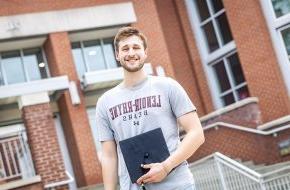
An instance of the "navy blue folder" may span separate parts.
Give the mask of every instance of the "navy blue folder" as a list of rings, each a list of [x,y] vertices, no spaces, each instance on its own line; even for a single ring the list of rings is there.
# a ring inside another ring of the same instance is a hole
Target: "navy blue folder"
[[[144,170],[141,166],[141,164],[159,163],[163,161],[168,158],[170,154],[163,135],[161,128],[155,129],[130,138],[124,140],[119,142],[120,146],[130,178],[132,183],[136,183],[137,180],[149,170]]]

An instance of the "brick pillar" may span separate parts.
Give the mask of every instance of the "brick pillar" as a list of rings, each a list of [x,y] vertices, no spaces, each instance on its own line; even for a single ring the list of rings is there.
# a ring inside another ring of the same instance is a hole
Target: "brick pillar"
[[[75,175],[77,184],[80,187],[86,186],[102,182],[101,167],[98,158],[90,127],[85,105],[84,96],[80,86],[80,82],[78,78],[74,64],[72,55],[70,41],[66,32],[49,34],[48,38],[44,46],[49,65],[50,71],[52,76],[67,75],[70,81],[76,81],[81,102],[79,105],[73,105],[68,90],[63,94],[58,101],[58,105],[59,109],[63,128]]]
[[[137,16],[138,22],[131,25],[136,27],[142,31],[146,36],[148,40],[148,58],[147,62],[151,63],[153,67],[160,66],[164,68],[166,75],[174,78],[175,74],[173,68],[172,62],[171,62],[164,35],[162,31],[162,26],[161,26],[156,7],[154,0],[147,0],[143,1],[137,0],[133,1],[135,11]]]
[[[57,138],[56,129],[55,130],[53,115],[49,103],[49,98],[47,93],[40,93],[38,94],[26,95],[19,98],[18,102],[21,110],[22,110],[22,118],[25,125],[29,143],[32,156],[35,168],[36,174],[40,175],[42,179],[44,185],[51,184],[51,183],[63,181],[68,179],[65,173],[65,169],[63,160]],[[67,185],[61,187],[61,189],[68,189]]]
[[[290,113],[290,102],[287,94],[287,90],[283,81],[282,75],[274,51],[271,41],[269,32],[267,28],[265,19],[263,15],[259,1],[247,0],[240,1],[224,0],[224,6],[226,10],[228,20],[230,25],[234,40],[237,46],[237,49],[241,63],[251,96],[258,97],[259,99],[259,104],[261,109],[264,122],[272,120],[288,114]]]
[[[213,111],[213,107],[210,94],[208,87],[207,81],[202,66],[190,25],[186,8],[183,1],[177,0],[171,0],[167,1],[161,0],[154,0],[157,7],[159,16],[169,53],[175,73],[175,77],[182,85],[187,91],[190,97],[197,108],[199,116],[205,115],[207,112]]]
[[[193,76],[196,81],[196,87],[198,92],[193,92],[197,94],[196,95],[196,96],[200,96],[200,101],[203,106],[203,111],[205,112],[197,112],[201,115],[199,116],[205,115],[215,110],[212,100],[212,95],[209,88],[207,76],[205,74],[204,68],[202,64],[201,58],[199,53],[197,45],[196,40],[194,36],[190,21],[189,22],[189,17],[185,3],[185,1],[175,0],[171,0],[174,5],[180,27],[179,27],[182,33],[185,45],[193,70]],[[197,109],[199,109],[198,106]]]

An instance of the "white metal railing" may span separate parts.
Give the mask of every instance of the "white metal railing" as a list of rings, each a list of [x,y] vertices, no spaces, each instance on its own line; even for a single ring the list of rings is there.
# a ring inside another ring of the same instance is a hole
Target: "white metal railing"
[[[247,167],[242,164],[223,155],[217,152],[195,162],[190,164],[190,169],[194,176],[197,189],[202,190],[290,190],[290,165],[264,174],[261,174]]]
[[[275,135],[275,134],[284,130],[290,129],[290,124],[287,124],[271,130],[267,131],[260,130],[251,128],[246,126],[237,125],[223,122],[215,122],[215,123],[208,125],[202,128],[205,130],[211,129],[212,128],[223,127],[235,129],[247,132],[262,135],[266,135],[264,136],[271,135]]]
[[[4,137],[0,135],[0,182],[7,181],[9,181],[19,179],[25,179],[30,177],[35,176],[35,173],[31,156],[26,137],[25,131],[21,131],[17,133],[19,134],[14,134],[11,136],[7,136],[7,133]]]
[[[211,124],[210,124],[203,127],[204,132],[205,131],[213,128],[217,129],[220,127],[228,128],[237,130],[246,132],[264,136],[273,135],[275,138],[279,132],[290,129],[290,124],[286,124],[281,126],[274,129],[273,129],[266,131],[259,129],[254,129],[247,126],[243,126],[229,123],[223,122],[216,122]],[[182,134],[181,137],[183,139],[185,134]],[[180,133],[183,133],[184,130],[181,130]]]

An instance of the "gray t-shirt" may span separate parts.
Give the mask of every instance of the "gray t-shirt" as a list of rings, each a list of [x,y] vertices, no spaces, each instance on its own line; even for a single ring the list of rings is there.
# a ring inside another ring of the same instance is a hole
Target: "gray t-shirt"
[[[121,190],[139,190],[138,184],[132,184],[120,149],[119,142],[120,141],[137,135],[157,128],[161,128],[171,155],[176,150],[180,142],[179,131],[177,124],[177,118],[185,114],[197,110],[192,103],[185,91],[179,83],[172,79],[167,77],[148,76],[145,80],[131,88],[125,88],[121,85],[116,86],[102,95],[97,102],[96,112],[99,141],[104,141],[115,140],[117,145],[118,163],[118,173]],[[160,183],[147,184],[146,188],[150,190],[174,190],[187,184],[193,184],[193,178],[188,166],[187,162],[184,162],[176,168]]]

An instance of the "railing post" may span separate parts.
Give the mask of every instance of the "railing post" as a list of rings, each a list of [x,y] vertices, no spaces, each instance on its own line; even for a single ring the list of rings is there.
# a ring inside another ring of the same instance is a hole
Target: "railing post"
[[[266,189],[263,179],[260,179],[259,182],[259,184],[261,188],[261,190],[266,190]]]
[[[222,169],[221,163],[219,161],[216,155],[214,155],[214,159],[217,165],[218,171],[220,177],[223,190],[227,190],[227,188],[224,176]]]

